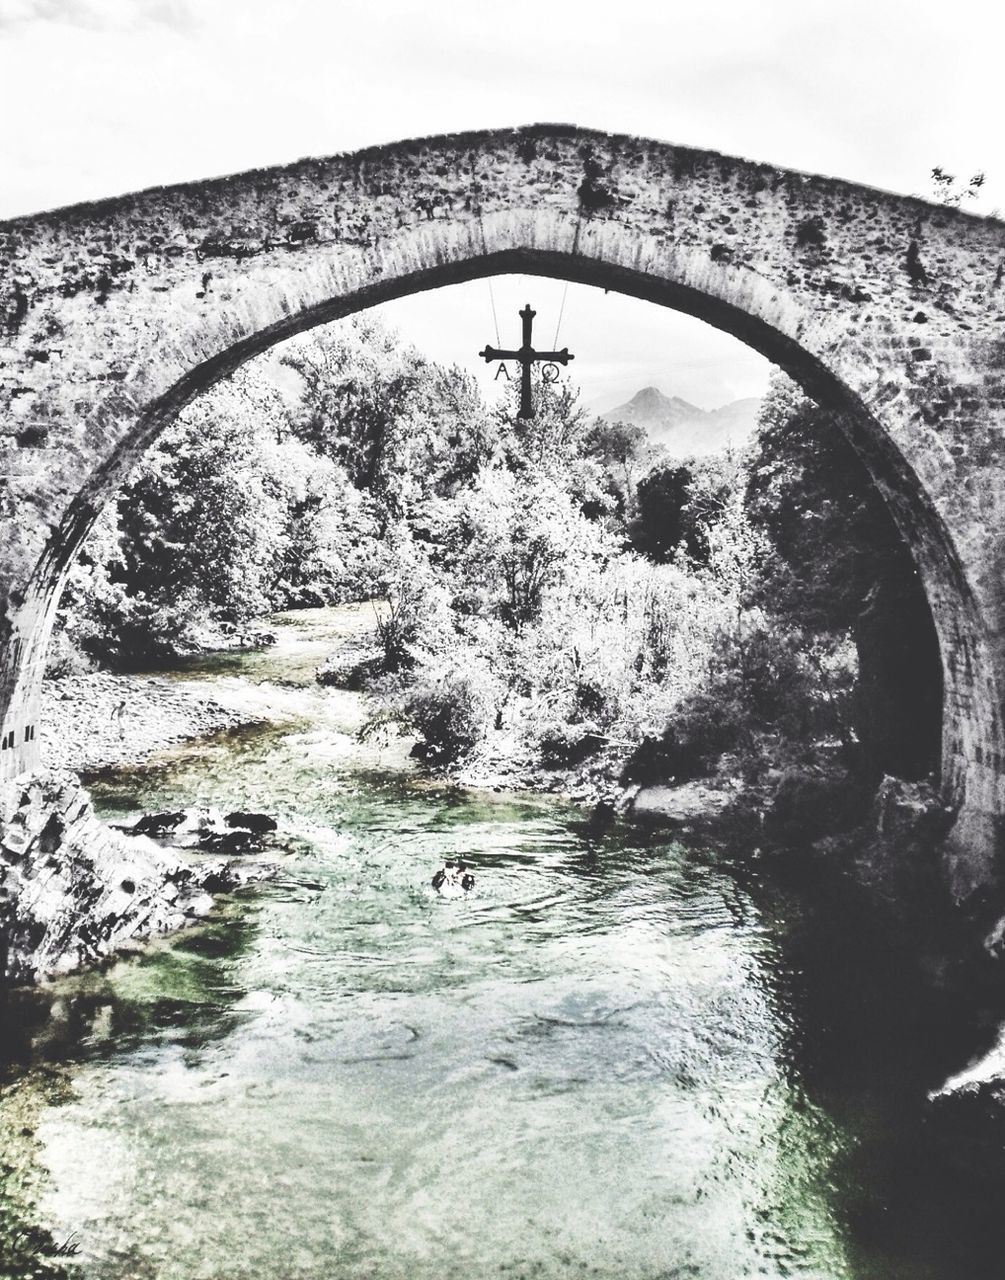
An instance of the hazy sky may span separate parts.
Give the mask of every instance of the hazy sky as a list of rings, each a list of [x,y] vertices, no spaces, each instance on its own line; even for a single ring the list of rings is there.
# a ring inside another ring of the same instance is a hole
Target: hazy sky
[[[490,5],[385,0],[0,0],[0,74],[5,108],[0,137],[0,217],[169,182],[188,180],[429,133],[539,121],[562,121],[705,147],[902,191],[928,194],[928,173],[936,163],[965,176],[985,168],[989,178],[978,212],[1005,206],[1005,155],[1000,63],[1005,55],[1005,20],[988,0],[902,3],[898,0],[773,0],[611,1],[501,0]],[[570,285],[560,343],[576,351],[575,375],[588,402],[614,402],[650,381],[708,407],[762,388],[764,362],[706,326],[647,304]],[[478,366],[477,349],[495,340],[486,282],[404,300],[386,309],[404,333],[440,357]],[[539,333],[550,342],[563,288],[559,282],[500,279],[494,285],[504,343],[516,339],[518,307],[530,300],[539,312]]]

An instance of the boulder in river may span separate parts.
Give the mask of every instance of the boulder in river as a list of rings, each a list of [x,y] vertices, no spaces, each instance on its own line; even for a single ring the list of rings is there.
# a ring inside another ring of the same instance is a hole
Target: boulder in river
[[[99,960],[141,938],[180,927],[207,913],[213,905],[212,893],[268,876],[273,869],[266,864],[237,863],[167,848],[143,835],[126,835],[103,824],[94,813],[89,796],[73,773],[40,772],[22,775],[0,786],[0,985],[25,984],[51,978]]]
[[[278,824],[276,820],[267,814],[244,811],[235,811],[226,815],[225,820],[227,825],[232,828],[238,828],[258,834],[263,834],[277,830]]]
[[[976,1172],[996,1178],[1000,1184],[1005,1171],[1003,1157],[1005,1150],[1005,1080],[993,1074],[981,1079],[979,1068],[965,1084],[950,1083],[929,1095],[923,1119],[925,1135],[931,1145],[958,1170],[972,1176]]]
[[[721,813],[736,796],[731,792],[699,782],[689,782],[673,785],[652,785],[636,789],[630,800],[630,809],[634,818],[688,828],[700,824]]]
[[[219,809],[202,807],[143,815],[132,824],[120,825],[117,829],[132,835],[147,835],[181,848],[196,848],[203,851],[238,856],[261,851],[264,836],[277,830],[278,822],[267,814],[251,811],[232,811],[224,817]]]
[[[252,831],[238,828],[224,831],[211,831],[201,836],[197,846],[200,850],[232,856],[239,856],[261,851],[262,845],[261,835]]]
[[[138,821],[128,828],[118,827],[122,830],[127,830],[133,834],[160,837],[169,836],[177,830],[185,820],[186,815],[185,810],[170,812],[160,812],[143,815]]]
[[[381,648],[348,646],[328,658],[317,670],[315,678],[318,684],[350,691],[363,691],[372,679],[381,674],[385,668],[385,656]]]

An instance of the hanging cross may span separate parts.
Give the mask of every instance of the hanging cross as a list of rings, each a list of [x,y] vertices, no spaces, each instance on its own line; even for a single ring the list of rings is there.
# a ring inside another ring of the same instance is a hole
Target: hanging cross
[[[528,304],[519,314],[523,323],[523,346],[518,350],[498,350],[489,346],[479,353],[487,362],[498,360],[518,360],[522,366],[520,407],[518,413],[519,419],[532,419],[535,415],[531,392],[531,365],[538,360],[554,364],[566,365],[574,358],[565,347],[562,351],[536,352],[532,346],[532,322],[537,313]],[[555,370],[556,378],[559,373]]]

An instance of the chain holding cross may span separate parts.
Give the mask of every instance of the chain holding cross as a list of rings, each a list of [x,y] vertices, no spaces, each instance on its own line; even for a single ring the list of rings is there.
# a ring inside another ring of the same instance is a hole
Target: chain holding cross
[[[560,351],[536,352],[532,345],[532,323],[537,313],[528,305],[519,312],[523,325],[523,344],[519,350],[500,350],[487,345],[479,354],[488,362],[512,360],[519,361],[522,367],[521,380],[521,394],[518,419],[532,419],[535,415],[531,387],[531,366],[539,361],[555,365],[560,364],[564,366],[575,357],[565,348]]]

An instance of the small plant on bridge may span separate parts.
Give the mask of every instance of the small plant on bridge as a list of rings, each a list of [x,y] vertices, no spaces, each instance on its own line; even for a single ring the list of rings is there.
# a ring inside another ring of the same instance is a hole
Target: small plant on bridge
[[[932,190],[937,201],[951,207],[961,207],[964,202],[978,197],[986,181],[986,174],[982,171],[977,172],[965,182],[948,172],[940,166],[935,166],[931,171]]]

